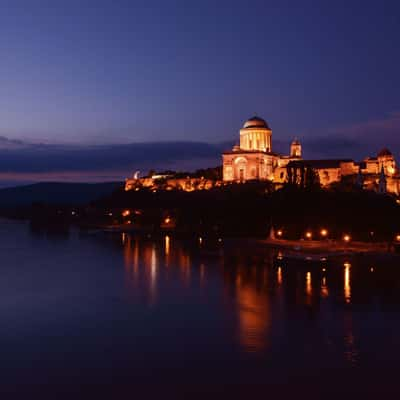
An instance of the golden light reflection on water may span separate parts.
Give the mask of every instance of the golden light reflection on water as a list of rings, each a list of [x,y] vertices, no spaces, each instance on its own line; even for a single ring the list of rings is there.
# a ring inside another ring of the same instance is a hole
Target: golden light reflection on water
[[[138,278],[137,277],[139,272],[139,244],[137,240],[136,239],[134,243],[133,258],[133,267],[134,277]]]
[[[136,290],[144,283],[149,286],[147,291],[150,304],[154,304],[157,299],[158,260],[157,251],[155,244],[141,247],[138,239],[133,239],[127,234],[124,239],[124,244],[123,249],[126,280],[128,287]],[[145,280],[140,280],[143,276]]]
[[[244,352],[263,353],[269,348],[274,337],[271,333],[272,322],[278,322],[287,318],[284,314],[287,306],[314,306],[315,313],[319,312],[319,300],[328,298],[330,294],[344,296],[346,302],[350,303],[352,294],[351,289],[352,268],[350,263],[340,264],[328,269],[324,263],[315,268],[307,266],[308,270],[291,268],[283,261],[279,261],[278,267],[266,258],[255,258],[249,261],[245,254],[236,258],[229,258],[225,255],[213,254],[211,258],[205,258],[202,254],[194,253],[188,245],[181,246],[179,240],[170,236],[162,236],[155,241],[145,240],[126,234],[123,238],[123,251],[126,281],[131,294],[151,305],[160,304],[165,296],[167,286],[165,280],[174,280],[174,290],[178,287],[183,302],[187,293],[196,293],[196,285],[209,302],[209,294],[217,290],[226,293],[229,306],[223,308],[224,318],[226,313],[234,317],[231,328],[232,333]],[[345,329],[336,337],[345,347],[345,356],[353,363],[357,355],[351,321],[347,321]],[[344,307],[350,312],[352,307]],[[354,265],[353,278],[356,270]],[[121,242],[118,237],[119,247]]]
[[[278,285],[281,285],[283,280],[282,275],[282,268],[280,267],[278,267],[277,274],[277,281]]]
[[[306,274],[306,302],[309,306],[311,304],[312,300],[312,278],[311,273],[309,270]]]
[[[145,295],[151,305],[158,301],[158,290],[159,282],[162,278],[168,280],[172,273],[178,274],[183,282],[185,287],[189,288],[192,277],[191,271],[192,267],[192,260],[188,251],[179,246],[172,248],[173,241],[169,235],[163,237],[161,242],[148,241],[126,234],[123,237],[123,249],[126,280],[128,287],[136,290],[140,288],[140,293],[145,292]],[[206,270],[203,264],[199,268],[199,273],[196,277],[201,285],[206,284]],[[138,294],[138,291],[131,294]]]
[[[238,309],[239,325],[239,337],[240,343],[244,350],[248,352],[262,352],[267,346],[267,336],[270,324],[270,318],[267,295],[261,291],[259,293],[253,285],[241,283],[241,279],[236,279],[236,288]]]
[[[170,256],[171,240],[169,236],[167,234],[164,239],[165,255],[165,266],[168,267],[169,267],[170,263]]]
[[[170,238],[167,234],[165,237],[165,254],[168,256],[170,252]]]
[[[200,282],[201,286],[204,286],[205,278],[205,265],[202,263],[200,266]]]
[[[344,296],[346,304],[351,302],[351,276],[350,274],[351,264],[347,262],[344,265],[345,269],[344,270]]]
[[[329,296],[329,290],[327,284],[327,278],[324,276],[321,281],[321,297],[326,298]]]
[[[182,250],[179,252],[178,261],[182,279],[186,286],[190,285],[191,273],[191,259],[190,255]]]
[[[157,292],[157,271],[158,273],[157,257],[155,245],[153,245],[152,248],[151,252],[150,271],[150,300],[152,304],[154,304],[156,300]]]

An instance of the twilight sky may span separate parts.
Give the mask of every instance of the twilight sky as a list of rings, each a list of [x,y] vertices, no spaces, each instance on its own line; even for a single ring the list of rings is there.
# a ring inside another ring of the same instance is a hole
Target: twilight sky
[[[303,140],[305,157],[352,157],[358,159],[376,152],[386,145],[398,156],[400,151],[400,2],[388,0],[339,1],[279,0],[242,1],[96,0],[0,0],[0,181],[18,182],[48,179],[89,179],[93,180],[120,179],[136,169],[175,167],[189,168],[219,162],[218,152],[238,139],[238,130],[246,118],[256,114],[266,119],[272,128],[274,149],[284,151],[293,135]]]

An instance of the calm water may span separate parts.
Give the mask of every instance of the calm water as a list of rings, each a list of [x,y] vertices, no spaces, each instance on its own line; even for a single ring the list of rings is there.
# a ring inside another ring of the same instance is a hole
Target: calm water
[[[173,238],[145,239],[127,235],[83,234],[73,231],[68,234],[36,232],[26,224],[0,221],[1,278],[0,283],[1,392],[13,397],[64,395],[68,398],[126,398],[247,398],[256,397],[305,398],[375,398],[400,391],[400,265],[366,258],[362,260],[340,260],[329,265],[289,264],[285,261],[275,262],[270,251],[243,244],[224,244],[213,250],[205,250],[195,241],[179,241]]]

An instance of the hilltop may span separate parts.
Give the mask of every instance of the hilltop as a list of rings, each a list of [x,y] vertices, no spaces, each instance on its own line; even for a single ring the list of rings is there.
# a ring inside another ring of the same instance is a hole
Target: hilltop
[[[27,185],[8,188],[0,189],[0,207],[5,208],[11,208],[28,206],[34,203],[38,203],[64,205],[82,205],[109,195],[116,190],[123,187],[123,182],[117,182],[95,183],[94,184],[84,183],[71,183],[49,182],[40,183]]]

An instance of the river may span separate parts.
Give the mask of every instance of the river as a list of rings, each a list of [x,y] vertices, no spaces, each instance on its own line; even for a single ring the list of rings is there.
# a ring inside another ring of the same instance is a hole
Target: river
[[[138,237],[126,234],[87,233],[78,231],[56,232],[34,229],[27,223],[2,220],[0,226],[1,277],[0,281],[1,349],[0,390],[10,398],[101,398],[204,398],[250,398],[254,396],[289,398],[375,398],[399,392],[397,373],[400,357],[400,266],[394,261],[368,257],[313,264],[306,262],[292,264],[284,260],[276,261],[271,250],[246,243],[224,241],[211,249],[206,247],[206,239],[184,240],[166,236],[156,238]]]

